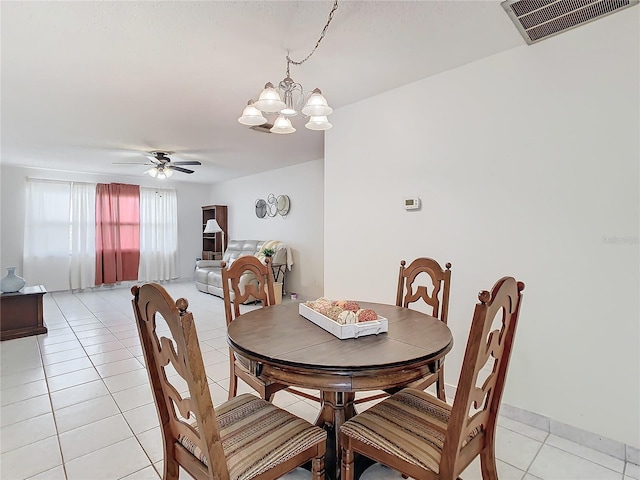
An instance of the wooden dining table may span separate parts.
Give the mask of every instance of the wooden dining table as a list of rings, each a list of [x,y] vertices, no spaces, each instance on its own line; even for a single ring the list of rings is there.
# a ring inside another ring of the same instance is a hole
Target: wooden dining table
[[[227,331],[228,342],[231,348],[249,361],[249,367],[253,374],[282,384],[320,391],[321,403],[316,424],[328,430],[327,452],[325,463],[327,478],[336,479],[340,477],[340,425],[356,414],[355,392],[394,389],[435,372],[453,345],[452,335],[447,325],[436,318],[417,311],[393,305],[359,302],[361,308],[372,308],[378,315],[388,319],[388,333],[341,340],[300,315],[298,303],[286,303],[257,309],[240,315],[229,324]]]

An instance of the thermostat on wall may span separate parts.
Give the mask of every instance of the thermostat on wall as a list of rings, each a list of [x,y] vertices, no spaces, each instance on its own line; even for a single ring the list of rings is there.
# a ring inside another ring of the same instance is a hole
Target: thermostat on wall
[[[404,203],[405,208],[406,210],[410,210],[419,209],[421,203],[420,198],[416,197],[408,197],[410,198],[405,198]]]

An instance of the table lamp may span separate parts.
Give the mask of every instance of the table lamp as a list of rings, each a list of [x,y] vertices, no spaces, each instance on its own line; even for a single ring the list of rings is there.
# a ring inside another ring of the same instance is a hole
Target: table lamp
[[[208,219],[203,233],[208,234],[212,234],[222,232],[222,252],[224,255],[225,245],[225,234],[219,225],[216,219]]]

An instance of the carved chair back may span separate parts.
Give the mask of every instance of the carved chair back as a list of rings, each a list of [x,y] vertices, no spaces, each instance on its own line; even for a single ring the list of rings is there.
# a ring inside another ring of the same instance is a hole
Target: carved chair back
[[[193,317],[187,310],[188,304],[187,299],[181,298],[174,302],[161,285],[151,283],[131,288],[134,297],[132,302],[154,398],[161,425],[165,455],[163,479],[178,479],[180,465],[191,475],[197,478],[228,479],[229,473],[220,437],[219,427],[211,398]],[[178,442],[179,436],[186,436],[200,449],[210,468],[206,468],[201,461]],[[188,387],[188,397],[183,397],[179,391],[184,386],[172,384],[169,378],[176,378],[176,372]],[[183,419],[189,420],[195,416],[197,430]]]
[[[227,326],[235,318],[240,315],[240,305],[252,297],[261,302],[263,306],[269,306],[275,304],[274,282],[273,275],[270,265],[270,259],[267,257],[264,265],[257,257],[250,255],[237,258],[228,269],[225,262],[221,262],[222,270],[223,292],[226,320]],[[241,278],[245,273],[252,273],[258,283],[250,282],[242,285]],[[231,298],[231,292],[233,292],[233,301]]]
[[[486,450],[486,445],[494,445],[497,416],[503,391],[509,363],[520,309],[524,284],[516,281],[513,277],[502,277],[493,287],[491,292],[481,291],[478,296],[480,302],[476,305],[464,358],[462,369],[442,452],[440,471],[445,479],[449,473],[452,475],[479,453]]]
[[[229,268],[225,268],[225,262],[222,262],[222,269],[223,291],[226,320],[227,326],[240,314],[240,305],[252,298],[261,302],[264,308],[275,304],[274,284],[273,274],[270,265],[270,258],[265,258],[265,265],[256,256],[243,256],[236,259]],[[228,394],[230,399],[236,395],[238,387],[238,377],[260,394],[261,398],[271,401],[277,391],[285,389],[287,385],[277,383],[254,375],[247,359],[239,355],[229,348],[230,368],[230,373]],[[246,281],[246,274],[250,274],[251,281]],[[233,292],[233,301],[230,297]]]
[[[432,315],[447,324],[451,273],[451,263],[446,263],[446,269],[442,269],[439,263],[431,258],[422,257],[414,260],[407,266],[403,259],[400,263],[397,292],[396,305],[408,308],[409,304],[413,303],[421,299],[432,308]],[[418,278],[420,274],[425,274],[431,279],[431,285],[418,285]]]

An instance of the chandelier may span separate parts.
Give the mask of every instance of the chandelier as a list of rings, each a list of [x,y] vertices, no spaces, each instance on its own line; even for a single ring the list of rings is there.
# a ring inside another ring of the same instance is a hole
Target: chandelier
[[[300,65],[307,61],[315,52],[324,37],[338,5],[339,1],[335,0],[328,19],[314,48],[302,61],[293,61],[287,52],[287,65],[285,78],[279,83],[277,88],[270,82],[266,83],[264,89],[260,94],[257,101],[250,100],[243,111],[242,116],[238,118],[238,122],[244,125],[253,126],[263,125],[268,122],[263,113],[279,113],[270,131],[279,134],[288,134],[296,131],[291,122],[291,117],[296,116],[300,113],[310,119],[304,126],[311,130],[329,130],[332,126],[326,117],[334,111],[328,104],[320,89],[317,88],[305,95],[302,85],[294,81],[290,75],[290,64]]]

